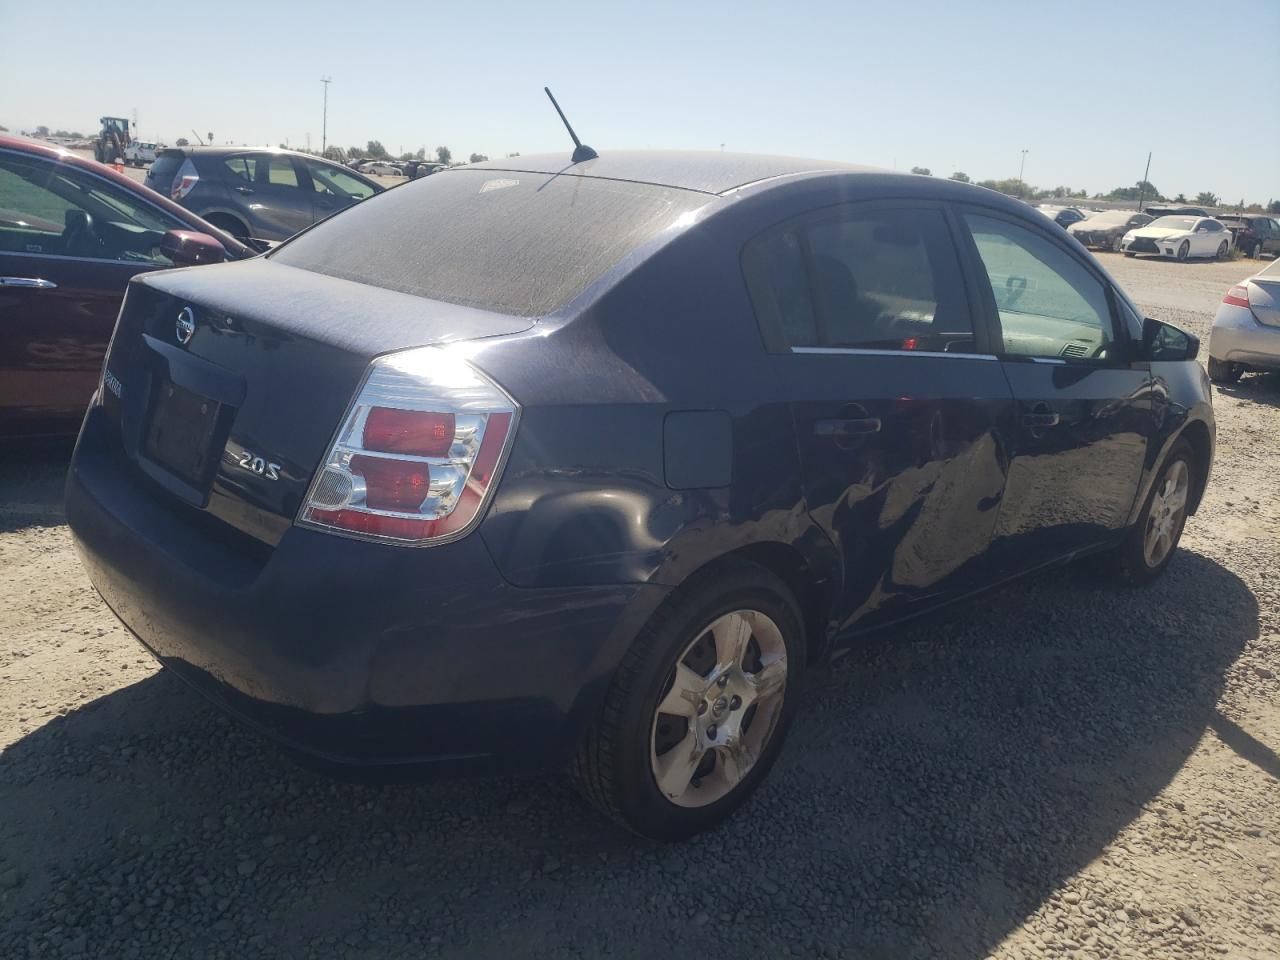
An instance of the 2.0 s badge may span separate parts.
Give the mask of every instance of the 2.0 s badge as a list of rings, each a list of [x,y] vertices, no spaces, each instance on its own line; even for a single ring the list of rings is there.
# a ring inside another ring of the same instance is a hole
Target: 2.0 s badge
[[[267,461],[263,458],[254,454],[250,451],[244,449],[239,457],[238,466],[266,479],[275,481],[279,479],[279,471],[282,465]]]

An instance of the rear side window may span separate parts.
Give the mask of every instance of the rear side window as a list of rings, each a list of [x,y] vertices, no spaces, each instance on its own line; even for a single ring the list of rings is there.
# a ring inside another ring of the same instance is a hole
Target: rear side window
[[[184,154],[176,152],[162,152],[152,164],[148,172],[148,177],[166,185],[171,182],[177,173],[185,158]]]
[[[944,217],[938,210],[921,208],[879,209],[867,211],[852,210],[771,231],[749,243],[743,259],[758,312],[780,329],[786,346],[946,352],[972,352],[975,348],[973,326],[964,293],[958,261]]]
[[[254,178],[251,158],[245,156],[227,157],[223,162],[225,167],[235,179],[247,182],[252,182]]]
[[[434,175],[377,195],[338,214],[282,245],[269,257],[281,263],[327,275],[438,300],[521,316],[542,316],[560,308],[630,253],[669,229],[686,225],[712,198],[702,193],[674,188],[565,175],[489,170],[456,170]]]

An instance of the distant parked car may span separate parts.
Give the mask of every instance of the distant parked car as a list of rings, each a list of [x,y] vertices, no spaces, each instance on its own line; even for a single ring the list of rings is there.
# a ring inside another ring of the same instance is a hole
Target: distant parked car
[[[447,169],[447,165],[435,161],[413,160],[402,163],[403,172],[411,179],[417,179]]]
[[[1210,217],[1214,215],[1203,207],[1173,204],[1147,204],[1142,211],[1156,218],[1167,216],[1181,216]]]
[[[362,173],[367,174],[390,176],[400,176],[405,174],[397,164],[390,161],[370,161],[362,164],[358,168]]]
[[[1222,223],[1212,218],[1189,216],[1163,216],[1141,228],[1127,232],[1121,240],[1121,251],[1130,257],[1143,253],[1185,260],[1194,257],[1225,258],[1230,250],[1231,236]]]
[[[1068,230],[1083,246],[1120,252],[1122,239],[1127,232],[1146,226],[1154,218],[1144,213],[1121,210],[1096,212],[1084,220],[1070,225]]]
[[[1224,297],[1213,322],[1209,343],[1208,374],[1216,382],[1235,382],[1248,370],[1280,370],[1280,259],[1273,261],[1257,274],[1230,288]]]
[[[142,167],[155,161],[157,154],[158,145],[153,142],[132,141],[125,148],[123,159],[126,165]]]
[[[1217,218],[1234,237],[1234,246],[1248,256],[1252,257],[1261,254],[1280,254],[1280,226],[1275,219],[1259,215],[1222,215]]]
[[[262,248],[283,240],[335,212],[382,191],[384,187],[339,164],[297,152],[278,149],[252,149],[241,147],[186,147],[163,150],[147,173],[146,184],[244,242]]]
[[[1035,208],[1041,213],[1065,229],[1071,225],[1086,219],[1087,214],[1075,207],[1059,207],[1051,205],[1042,205]]]
[[[165,198],[103,165],[31,140],[0,136],[0,323],[0,439],[75,433],[99,378],[102,362],[129,279],[140,273],[168,267],[251,257],[250,249]]]

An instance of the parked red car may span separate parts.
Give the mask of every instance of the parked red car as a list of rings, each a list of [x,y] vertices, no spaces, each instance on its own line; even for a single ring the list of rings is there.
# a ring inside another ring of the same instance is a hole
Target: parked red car
[[[128,280],[139,272],[250,257],[254,251],[166,198],[103,165],[43,143],[0,134],[0,439],[75,433],[97,383],[103,358]]]

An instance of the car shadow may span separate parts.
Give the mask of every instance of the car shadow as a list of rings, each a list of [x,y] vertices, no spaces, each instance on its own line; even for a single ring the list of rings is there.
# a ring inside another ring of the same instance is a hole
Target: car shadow
[[[37,729],[0,754],[0,871],[17,866],[23,882],[5,895],[14,930],[24,937],[75,921],[65,904],[94,899],[119,918],[97,924],[103,955],[118,956],[161,930],[183,955],[506,956],[684,955],[726,947],[765,957],[791,953],[870,957],[984,957],[1066,879],[1086,865],[1169,784],[1211,725],[1245,758],[1274,772],[1276,755],[1215,712],[1225,673],[1259,629],[1257,604],[1247,585],[1216,561],[1184,549],[1158,584],[1135,592],[1083,584],[1071,570],[1051,571],[974,602],[866,641],[832,665],[814,670],[783,758],[760,791],[727,826],[681,845],[659,846],[627,835],[592,812],[559,776],[382,786],[331,782],[286,762],[274,747],[206,705],[164,672],[118,690]]]
[[[1214,385],[1218,391],[1233,398],[1271,406],[1280,407],[1280,372],[1266,372],[1253,374],[1246,373],[1238,382],[1232,384],[1220,383]]]
[[[58,438],[46,440],[11,440],[0,442],[0,488],[7,494],[0,502],[0,532],[10,532],[32,527],[58,526],[64,522],[63,501],[64,480],[75,438]]]

